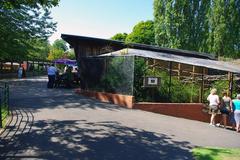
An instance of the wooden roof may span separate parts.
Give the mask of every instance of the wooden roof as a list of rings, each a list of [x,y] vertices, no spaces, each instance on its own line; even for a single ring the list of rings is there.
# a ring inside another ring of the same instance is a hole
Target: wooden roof
[[[175,55],[191,57],[207,59],[214,59],[216,58],[212,55],[205,53],[203,53],[192,51],[177,49],[173,49],[155,46],[142,44],[135,43],[131,43],[127,44],[121,41],[112,40],[92,37],[80,36],[76,35],[62,34],[61,36],[63,40],[64,40],[67,42],[74,48],[76,47],[76,45],[86,44],[94,46],[98,45],[99,46],[117,46],[122,49],[125,48],[130,48],[144,50],[150,51],[161,52]]]

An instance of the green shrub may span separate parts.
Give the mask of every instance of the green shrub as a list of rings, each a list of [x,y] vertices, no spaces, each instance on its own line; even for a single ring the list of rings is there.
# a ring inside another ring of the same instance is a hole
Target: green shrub
[[[169,74],[168,72],[157,69],[152,69],[147,67],[143,58],[138,58],[138,56],[135,60],[135,65],[134,90],[134,94],[136,101],[140,102],[141,101],[162,102],[172,102],[181,103],[194,102],[198,101],[198,96],[200,88],[197,84],[188,83],[184,84],[179,80],[175,77],[172,77],[171,82],[171,87],[170,87],[169,80]],[[145,76],[153,76],[160,77],[161,79],[161,83],[159,87],[151,88],[144,88],[143,85],[143,77]],[[170,95],[169,94],[169,86],[170,88]]]
[[[107,68],[105,73],[102,77],[100,81],[100,86],[98,86],[100,90],[111,93],[116,93],[132,95],[133,79],[133,57],[113,57],[109,58],[108,59]]]

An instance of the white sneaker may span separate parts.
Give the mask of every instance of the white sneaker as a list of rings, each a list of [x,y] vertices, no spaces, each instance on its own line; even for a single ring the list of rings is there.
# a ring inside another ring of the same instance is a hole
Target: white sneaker
[[[216,126],[219,127],[221,126],[220,123],[217,123]]]

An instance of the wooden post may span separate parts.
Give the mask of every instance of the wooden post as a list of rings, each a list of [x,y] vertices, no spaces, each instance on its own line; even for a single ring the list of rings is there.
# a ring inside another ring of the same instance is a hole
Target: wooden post
[[[178,80],[180,80],[181,72],[181,63],[178,63]]]
[[[168,98],[170,103],[171,99],[171,87],[172,75],[171,77],[172,71],[172,63],[173,62],[169,61],[169,85]]]
[[[155,68],[156,60],[157,59],[153,59],[153,71],[155,75],[155,70],[156,66]]]
[[[193,66],[192,71],[192,84],[190,85],[192,85],[191,89],[191,93],[190,102],[192,103],[193,102],[193,98],[192,94],[193,90],[193,84],[195,77],[195,66]]]

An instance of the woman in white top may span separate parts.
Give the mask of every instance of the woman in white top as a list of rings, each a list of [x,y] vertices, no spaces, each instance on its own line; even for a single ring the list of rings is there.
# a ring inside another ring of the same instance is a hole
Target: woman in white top
[[[219,106],[220,102],[219,97],[216,93],[217,93],[217,89],[213,88],[210,93],[210,94],[207,99],[209,101],[209,105],[211,114],[210,125],[216,126],[215,125],[215,118],[218,111]]]

